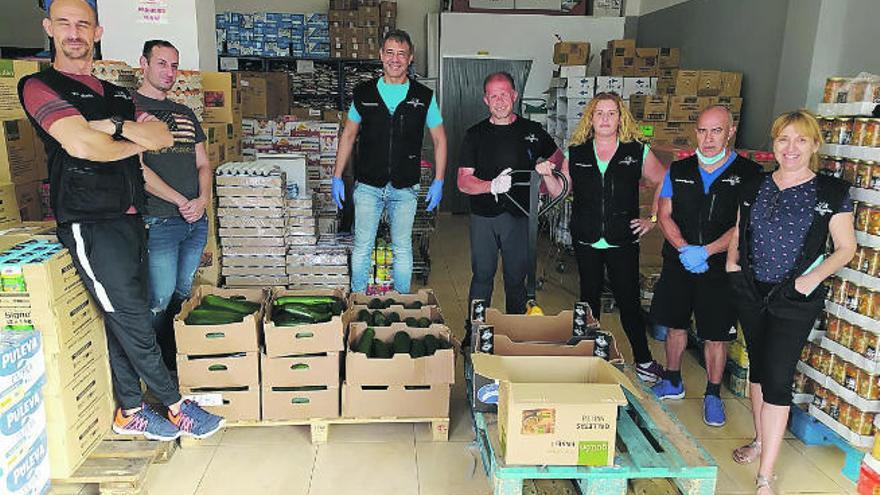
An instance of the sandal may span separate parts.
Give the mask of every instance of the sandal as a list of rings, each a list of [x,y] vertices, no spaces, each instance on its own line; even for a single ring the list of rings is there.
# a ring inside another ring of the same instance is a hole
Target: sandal
[[[734,461],[740,464],[749,464],[758,458],[761,453],[762,442],[755,440],[734,450],[732,456]]]
[[[774,474],[768,477],[758,474],[756,478],[756,491],[759,491],[763,488],[767,488],[771,494],[776,494],[771,484],[776,478]]]

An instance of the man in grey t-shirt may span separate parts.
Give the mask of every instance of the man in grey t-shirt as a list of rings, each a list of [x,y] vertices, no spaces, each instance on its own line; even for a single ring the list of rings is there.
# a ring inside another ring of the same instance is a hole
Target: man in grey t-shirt
[[[167,94],[177,80],[179,53],[171,43],[161,40],[152,40],[145,43],[140,63],[144,76],[143,82],[134,95],[138,119],[157,119],[166,123],[174,137],[174,146],[158,151],[141,153],[147,197],[144,219],[148,227],[149,277],[150,302],[153,315],[153,324],[165,363],[171,369],[176,368],[176,348],[172,325],[173,316],[179,311],[180,304],[189,297],[193,280],[207,241],[208,224],[205,212],[212,192],[212,170],[204,143],[206,137],[197,119],[190,108],[167,99]]]

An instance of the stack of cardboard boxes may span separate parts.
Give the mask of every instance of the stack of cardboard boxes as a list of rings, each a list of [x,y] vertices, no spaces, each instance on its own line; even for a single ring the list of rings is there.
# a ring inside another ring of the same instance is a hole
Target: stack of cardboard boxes
[[[306,14],[286,13],[247,13],[224,12],[216,14],[216,33],[218,53],[232,55],[278,57],[292,56],[303,57],[307,55],[306,32]]]
[[[342,59],[378,59],[382,36],[396,27],[397,7],[396,2],[379,2],[371,0],[340,0],[331,2],[331,8],[329,12],[331,47],[331,57]]]
[[[289,246],[287,256],[287,271],[290,279],[288,287],[292,289],[325,288],[329,286],[348,286],[350,282],[350,273],[348,261],[348,251],[345,247],[334,245],[319,245],[312,246]],[[297,222],[306,225],[308,220],[299,218]]]
[[[327,13],[312,13],[306,15],[305,26],[305,58],[325,59],[330,57],[330,44],[329,19]]]
[[[246,118],[271,118],[289,113],[290,105],[290,93],[289,78],[287,72],[239,72],[241,80],[242,116]]]
[[[6,488],[5,493],[12,495],[24,494],[47,493],[50,487],[50,469],[49,464],[46,413],[42,388],[45,380],[45,371],[39,333],[34,331],[0,331],[0,371],[0,417],[8,418],[0,429],[0,485]]]
[[[180,313],[175,317],[174,327],[178,353],[177,358],[178,376],[181,395],[194,400],[208,410],[224,416],[229,422],[260,419],[260,338],[262,327],[263,308],[237,322],[224,325],[206,325],[188,324],[184,321],[208,293],[226,297],[238,296],[250,301],[264,305],[267,296],[263,289],[220,289],[205,285],[196,287],[191,298],[182,305]]]
[[[222,255],[220,265],[227,286],[285,286],[288,280],[286,269],[285,209],[286,183],[283,175],[277,172],[270,176],[220,175],[221,169],[215,179],[218,198],[219,236]]]
[[[0,295],[0,329],[35,329],[40,332],[45,369],[44,401],[46,406],[49,455],[53,479],[69,476],[99,443],[110,427],[114,408],[105,329],[101,313],[75,270],[70,253],[52,240],[52,236],[37,236],[0,254],[0,262],[3,266],[3,291]]]

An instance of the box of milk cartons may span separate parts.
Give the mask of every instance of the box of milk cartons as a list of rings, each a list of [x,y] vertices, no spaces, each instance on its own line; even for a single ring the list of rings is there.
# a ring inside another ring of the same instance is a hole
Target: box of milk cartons
[[[33,331],[0,331],[0,493],[15,495],[41,495],[48,492],[50,476],[46,427],[46,413],[44,405],[42,388],[45,380],[45,368],[39,332]]]

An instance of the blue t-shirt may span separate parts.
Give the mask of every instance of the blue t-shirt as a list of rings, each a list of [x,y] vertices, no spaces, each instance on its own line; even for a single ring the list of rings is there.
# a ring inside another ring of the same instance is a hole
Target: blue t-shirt
[[[817,199],[817,178],[795,186],[780,190],[769,174],[761,185],[750,214],[753,238],[750,248],[752,267],[756,280],[766,283],[780,283],[789,273],[794,268],[813,220]],[[837,213],[853,212],[853,204],[848,194]],[[807,271],[815,267],[815,263]]]
[[[704,186],[704,194],[708,194],[711,186],[716,179],[731,165],[738,155],[734,151],[728,158],[722,166],[711,172],[706,172],[702,166],[698,167],[700,172],[702,181]],[[673,190],[668,170],[665,175],[660,194],[660,198],[671,198],[673,195]]]
[[[384,78],[379,78],[377,85],[378,90],[383,101],[391,114],[393,114],[398,106],[404,99],[408,92],[410,83],[408,79],[404,84],[389,84],[385,82]],[[443,120],[437,104],[435,95],[432,94],[431,101],[428,110],[426,120],[426,127],[432,129],[442,124]],[[358,124],[363,120],[353,103],[348,112],[348,119]]]

